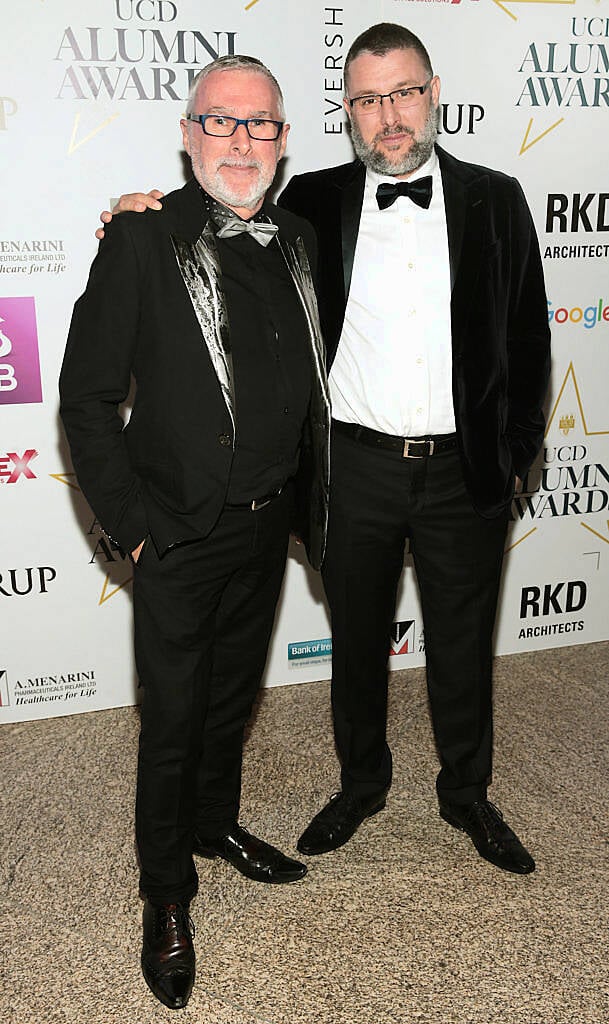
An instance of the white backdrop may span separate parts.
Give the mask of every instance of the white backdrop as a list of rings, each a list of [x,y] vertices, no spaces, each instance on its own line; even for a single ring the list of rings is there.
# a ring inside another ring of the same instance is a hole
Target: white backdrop
[[[0,723],[130,704],[138,698],[132,658],[130,564],[103,536],[76,483],[57,417],[57,380],[73,303],[83,289],[96,246],[93,234],[100,210],[123,191],[157,186],[167,192],[185,180],[178,125],[191,77],[215,55],[243,51],[263,58],[282,82],[292,131],[279,182],[294,173],[351,159],[341,106],[343,57],[354,36],[374,21],[398,21],[422,36],[442,81],[443,145],[458,156],[505,170],[519,178],[530,202],[544,258],[553,340],[553,368],[546,447],[514,506],[495,647],[498,654],[607,639],[608,630],[609,488],[609,282],[607,272],[609,245],[609,1],[603,0],[346,0],[340,4],[278,0],[3,0],[0,51],[0,485]],[[266,676],[270,685],[329,677],[330,632],[319,578],[306,570],[296,547],[291,553]],[[424,660],[424,639],[414,576],[407,556],[392,645],[392,668],[420,665]]]

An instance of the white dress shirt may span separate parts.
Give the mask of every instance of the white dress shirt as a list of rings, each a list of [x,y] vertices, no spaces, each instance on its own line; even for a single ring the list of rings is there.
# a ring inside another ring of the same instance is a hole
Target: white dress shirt
[[[388,209],[379,210],[375,193],[379,183],[396,179],[367,170],[364,197],[349,294],[341,338],[329,378],[333,417],[398,436],[417,437],[455,432],[452,390],[452,361],[450,307],[450,271],[445,208],[439,163],[435,151],[427,162],[413,174],[409,181],[431,174],[433,181],[432,201],[427,211],[401,195]]]

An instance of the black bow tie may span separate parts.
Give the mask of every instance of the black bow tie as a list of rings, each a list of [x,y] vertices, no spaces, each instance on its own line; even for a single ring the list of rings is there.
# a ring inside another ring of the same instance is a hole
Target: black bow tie
[[[412,201],[421,207],[426,209],[430,206],[432,194],[432,176],[427,176],[411,182],[407,181],[401,181],[394,184],[390,183],[380,183],[377,189],[376,196],[379,209],[383,210],[391,206],[400,195],[408,196]]]

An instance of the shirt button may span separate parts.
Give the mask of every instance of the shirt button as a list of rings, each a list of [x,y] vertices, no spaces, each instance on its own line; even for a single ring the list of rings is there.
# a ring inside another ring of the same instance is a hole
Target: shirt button
[[[227,446],[231,444],[231,437],[227,434],[220,434],[218,438],[219,443],[223,446]]]
[[[416,362],[417,365],[419,366],[423,365],[423,358],[421,357],[417,357]]]
[[[417,406],[416,411],[417,416],[421,416],[423,414],[423,410],[422,407],[418,407]]]
[[[288,414],[289,410],[289,407],[287,406],[286,405],[283,409],[283,413],[286,414]]]
[[[411,260],[407,265],[408,269],[410,270],[414,269],[414,264]]]

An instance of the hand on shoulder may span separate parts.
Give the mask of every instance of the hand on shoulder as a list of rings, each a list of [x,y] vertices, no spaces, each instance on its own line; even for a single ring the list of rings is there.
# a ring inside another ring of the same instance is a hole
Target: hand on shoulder
[[[163,198],[164,193],[157,189],[153,189],[147,193],[139,192],[122,194],[118,202],[113,208],[112,212],[105,210],[101,212],[100,219],[103,224],[109,224],[114,215],[128,211],[142,213],[147,209],[158,210],[162,210],[162,205],[159,200]],[[103,227],[96,229],[95,236],[100,240],[104,238],[105,234]]]

